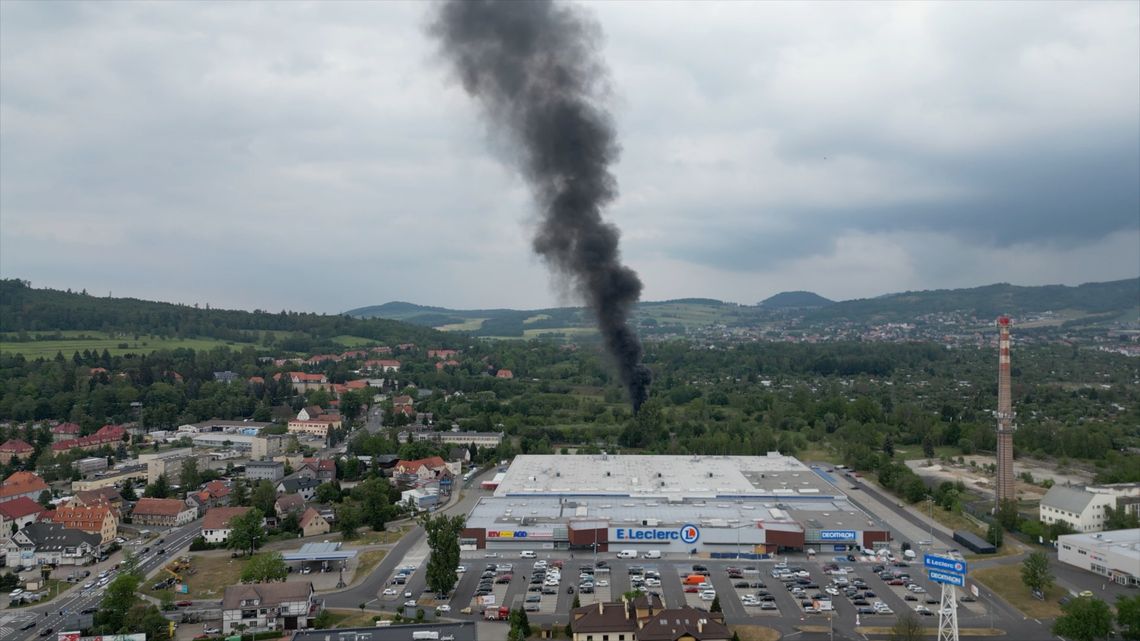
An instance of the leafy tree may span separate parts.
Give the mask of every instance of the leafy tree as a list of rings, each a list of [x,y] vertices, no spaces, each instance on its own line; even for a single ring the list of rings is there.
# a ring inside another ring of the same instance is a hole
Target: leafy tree
[[[1121,630],[1121,634],[1122,638],[1132,641],[1140,641],[1140,595],[1128,596],[1120,595],[1116,601],[1117,617],[1117,622]]]
[[[1007,499],[1000,504],[996,515],[999,523],[1006,529],[1012,531],[1016,531],[1021,520],[1016,501],[1011,499]]]
[[[134,502],[138,500],[137,494],[135,492],[132,480],[128,478],[124,482],[123,488],[121,489],[120,494],[124,501]]]
[[[515,639],[525,639],[531,635],[531,629],[527,613],[523,608],[517,608],[509,612],[508,620],[510,627],[508,638]]]
[[[275,505],[277,497],[275,486],[272,482],[266,479],[261,479],[253,491],[250,500],[251,505],[255,508],[259,510],[265,515],[273,515],[275,512]]]
[[[1127,511],[1122,509],[1118,510],[1105,506],[1106,518],[1104,528],[1106,530],[1129,529],[1140,528],[1140,514]]]
[[[200,487],[202,482],[197,459],[193,457],[188,457],[182,461],[180,476],[180,485],[186,491],[192,491]]]
[[[1022,564],[1020,572],[1023,584],[1031,590],[1044,593],[1053,583],[1054,577],[1050,570],[1047,556],[1042,552],[1033,552],[1026,557]]]
[[[576,609],[580,607],[581,607],[581,605],[580,600],[578,594],[575,594],[574,597],[572,605],[572,609]]]
[[[1094,641],[1107,638],[1112,630],[1112,614],[1107,604],[1101,600],[1089,597],[1081,597],[1072,600],[1062,606],[1063,614],[1055,620],[1052,631],[1055,635],[1076,641]]]
[[[37,501],[40,505],[47,509],[51,509],[54,507],[52,503],[52,495],[50,490],[43,490],[40,494]]]
[[[882,451],[889,457],[893,458],[895,453],[894,442],[893,438],[888,434],[884,439],[882,447]]]
[[[250,506],[250,494],[249,487],[245,479],[240,478],[235,480],[231,487],[231,492],[229,496],[229,504],[232,506]]]
[[[230,519],[231,532],[227,541],[227,548],[244,552],[252,556],[254,551],[263,543],[265,537],[264,528],[264,515],[258,508],[251,508],[246,512]]]
[[[278,552],[269,552],[254,555],[246,562],[241,574],[241,582],[246,583],[253,583],[277,581],[284,581],[288,574],[288,569],[282,555]]]
[[[128,620],[127,615],[131,608],[138,600],[136,593],[140,580],[138,576],[132,573],[118,575],[107,587],[99,609],[94,616],[94,628],[102,633],[111,634],[117,634],[126,627]]]
[[[344,502],[336,508],[336,516],[337,526],[344,540],[350,540],[355,539],[358,535],[357,531],[363,522],[360,507],[353,502]]]
[[[382,531],[385,527],[388,520],[394,515],[395,509],[390,503],[388,493],[390,485],[378,478],[370,478],[352,489],[352,497],[359,502],[363,511],[365,521],[374,531]]]
[[[910,611],[906,611],[897,617],[895,624],[891,627],[889,639],[892,641],[920,641],[925,638],[925,631],[916,615]]]
[[[173,593],[169,590],[163,590],[160,601],[160,609],[163,611],[169,611],[175,609],[175,601]]]
[[[121,632],[136,631],[145,633],[148,640],[165,641],[169,640],[169,621],[156,606],[141,601],[134,604],[127,613],[127,619],[131,624]]]
[[[714,598],[710,606],[710,612],[718,613],[722,612],[722,608],[721,604],[719,600],[719,595],[713,597]]]
[[[343,497],[341,487],[337,481],[328,481],[317,486],[314,497],[317,503],[340,503]]]
[[[147,485],[144,492],[144,497],[155,498],[168,498],[170,491],[169,483],[165,474],[160,474],[154,483]]]
[[[923,451],[925,458],[933,458],[935,455],[935,448],[933,439],[929,436],[924,437],[922,443]]]
[[[450,517],[442,513],[437,516],[425,515],[420,520],[420,524],[427,533],[429,547],[431,551],[427,567],[427,582],[429,589],[438,594],[447,594],[452,591],[457,581],[456,570],[460,561],[459,536],[465,524],[465,517],[461,516]]]
[[[334,619],[332,613],[326,609],[322,609],[314,619],[312,627],[316,629],[330,629],[334,623]]]
[[[986,540],[996,547],[1000,548],[1003,543],[1004,531],[1001,525],[995,522],[988,525],[986,536]]]

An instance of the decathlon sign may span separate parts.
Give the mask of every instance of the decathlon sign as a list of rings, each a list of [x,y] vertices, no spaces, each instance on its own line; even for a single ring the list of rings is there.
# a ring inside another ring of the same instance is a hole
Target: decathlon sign
[[[930,580],[938,583],[949,584],[956,586],[964,586],[964,576],[961,574],[936,570],[928,568],[927,572]]]
[[[821,530],[819,533],[819,537],[821,541],[852,541],[856,539],[856,532],[852,530]]]
[[[696,543],[700,537],[699,528],[691,524],[687,524],[677,529],[633,528],[615,528],[615,540],[644,541],[680,541],[687,544]]]
[[[926,568],[959,574],[966,574],[967,570],[967,564],[963,561],[955,558],[926,554],[924,557],[924,564]]]

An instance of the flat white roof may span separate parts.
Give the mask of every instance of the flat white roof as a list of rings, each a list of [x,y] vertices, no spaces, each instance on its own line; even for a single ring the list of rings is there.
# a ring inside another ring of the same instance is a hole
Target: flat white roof
[[[515,458],[494,493],[498,497],[523,496],[610,496],[655,497],[670,499],[723,497],[728,498],[827,496],[841,494],[820,475],[793,457],[773,452],[763,456],[587,455],[520,455]]]
[[[1063,535],[1058,538],[1058,544],[1065,544],[1078,546],[1087,549],[1094,549],[1106,554],[1117,554],[1137,561],[1136,567],[1140,567],[1140,529],[1128,529],[1126,530],[1115,530],[1096,533],[1087,533]]]

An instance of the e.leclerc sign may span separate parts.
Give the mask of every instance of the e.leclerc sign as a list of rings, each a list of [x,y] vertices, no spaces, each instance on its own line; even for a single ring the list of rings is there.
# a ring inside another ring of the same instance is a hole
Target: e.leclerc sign
[[[957,586],[964,586],[964,575],[932,569],[928,569],[927,571],[929,579],[938,583],[945,583]]]
[[[856,539],[856,532],[852,530],[820,530],[819,535],[821,541],[852,541]]]
[[[691,524],[687,524],[677,529],[633,528],[616,528],[616,539],[634,541],[680,541],[687,544],[695,543],[700,537],[699,528]]]
[[[963,575],[967,573],[967,565],[964,561],[952,558],[928,554],[924,555],[924,564],[926,568]]]

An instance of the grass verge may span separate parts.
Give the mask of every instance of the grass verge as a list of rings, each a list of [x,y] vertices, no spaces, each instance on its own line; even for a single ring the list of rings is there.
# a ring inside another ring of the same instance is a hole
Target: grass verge
[[[734,631],[741,641],[776,641],[781,638],[781,634],[777,631],[771,628],[757,625],[735,625],[730,627]]]
[[[377,565],[386,555],[387,551],[382,549],[380,550],[370,550],[361,553],[358,557],[356,572],[356,577],[364,577],[370,574]]]
[[[971,573],[972,577],[985,585],[1025,615],[1036,619],[1052,619],[1060,615],[1061,611],[1058,599],[1066,595],[1066,590],[1055,585],[1047,591],[1044,600],[1039,600],[1033,597],[1029,590],[1022,582],[1020,574],[1020,564],[1011,564],[977,570]]]
[[[356,610],[342,609],[329,609],[328,611],[333,619],[332,628],[370,627],[374,625],[376,618],[388,618],[372,612]]]

